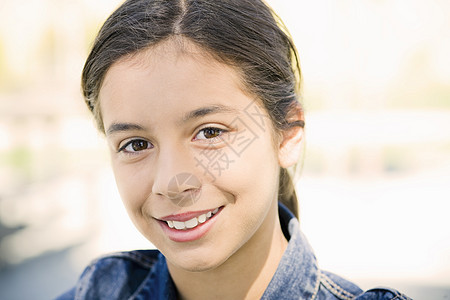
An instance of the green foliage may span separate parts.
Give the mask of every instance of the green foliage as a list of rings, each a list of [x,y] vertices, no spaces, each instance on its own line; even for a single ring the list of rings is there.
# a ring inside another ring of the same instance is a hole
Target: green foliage
[[[31,175],[31,171],[33,159],[33,154],[31,149],[26,147],[17,147],[1,154],[0,155],[0,160],[1,164],[9,167],[14,169],[25,176]]]

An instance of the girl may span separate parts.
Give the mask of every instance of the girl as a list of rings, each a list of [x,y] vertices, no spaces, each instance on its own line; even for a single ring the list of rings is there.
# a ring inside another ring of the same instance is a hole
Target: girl
[[[82,85],[85,99],[110,147],[112,164],[120,194],[130,217],[138,229],[158,250],[135,251],[108,255],[93,262],[84,272],[76,286],[59,299],[366,299],[407,299],[395,290],[375,289],[364,293],[355,285],[337,276],[319,269],[314,254],[300,231],[297,216],[297,200],[288,168],[294,167],[302,152],[304,117],[298,98],[300,71],[297,52],[282,23],[261,0],[128,0],[108,18],[99,33],[83,70]]]

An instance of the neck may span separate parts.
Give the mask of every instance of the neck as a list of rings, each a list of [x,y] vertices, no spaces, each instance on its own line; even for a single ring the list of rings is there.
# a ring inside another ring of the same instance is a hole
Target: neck
[[[169,271],[173,279],[178,291],[180,299],[190,300],[191,299],[260,299],[270,282],[276,270],[288,243],[283,234],[281,228],[278,215],[277,203],[275,203],[275,209],[271,209],[266,219],[248,242],[244,245],[221,265],[211,270],[200,272],[190,272],[176,267],[168,262]]]

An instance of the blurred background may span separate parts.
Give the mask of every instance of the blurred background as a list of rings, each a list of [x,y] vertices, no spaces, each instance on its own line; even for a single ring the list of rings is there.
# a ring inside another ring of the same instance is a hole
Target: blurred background
[[[415,299],[450,299],[450,2],[445,0],[343,0],[339,1],[271,0],[271,4],[291,31],[300,54],[303,76],[303,97],[306,113],[306,150],[302,175],[297,184],[300,201],[302,227],[316,252],[320,266],[349,278],[365,288],[383,285],[396,287]],[[112,251],[151,247],[137,232],[129,221],[116,190],[105,143],[84,105],[79,86],[81,69],[95,35],[104,20],[121,1],[113,0],[0,0],[0,299],[51,299],[72,286],[88,262],[100,254]]]

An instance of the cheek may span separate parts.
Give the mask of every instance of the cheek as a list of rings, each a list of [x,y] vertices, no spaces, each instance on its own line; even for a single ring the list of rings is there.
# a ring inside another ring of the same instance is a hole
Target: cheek
[[[274,148],[271,136],[266,133],[261,133],[258,135],[254,136],[252,142],[238,153],[227,147],[226,151],[227,151],[230,158],[229,170],[238,178],[243,182],[247,182],[253,186],[260,185],[266,185],[272,181],[276,176],[276,171],[279,169],[277,155]],[[238,140],[235,144],[231,144],[230,147],[236,147],[235,145],[239,146]],[[275,176],[273,173],[275,170]]]
[[[151,192],[150,174],[145,174],[149,172],[142,169],[139,169],[132,165],[124,165],[114,161],[112,164],[116,182],[121,198],[131,218],[141,209]]]
[[[228,236],[220,246],[222,249],[231,252],[236,251],[251,239],[260,228],[267,218],[271,209],[277,200],[278,182],[278,173],[279,169],[276,158],[271,144],[263,147],[263,143],[256,143],[244,151],[241,156],[237,157],[234,163],[230,164],[229,169],[225,171],[217,179],[215,183],[216,187],[221,191],[227,193],[228,207],[224,211],[224,223],[218,235]]]
[[[216,183],[226,190],[229,190],[232,194],[245,200],[243,204],[249,206],[262,208],[268,205],[276,198],[278,186],[278,177],[279,167],[277,157],[270,137],[261,136],[246,148],[238,155],[229,148],[223,149],[228,155],[230,162],[225,170],[223,170],[220,175],[216,173]]]

